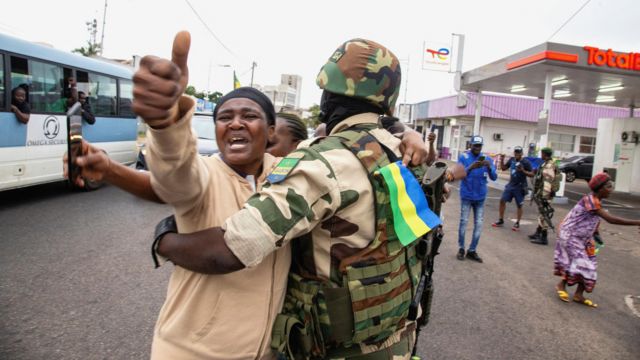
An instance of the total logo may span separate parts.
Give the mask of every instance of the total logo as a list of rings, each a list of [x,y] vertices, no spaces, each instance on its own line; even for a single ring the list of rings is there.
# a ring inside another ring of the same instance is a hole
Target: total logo
[[[447,48],[440,48],[436,50],[427,48],[426,52],[430,54],[432,59],[436,59],[436,58],[443,61],[446,61],[451,51]]]
[[[636,53],[632,52],[628,53],[619,53],[615,52],[610,49],[606,50],[595,47],[588,46],[584,46],[583,49],[588,52],[587,61],[588,65],[605,66],[615,68],[631,70],[640,71],[640,53]]]

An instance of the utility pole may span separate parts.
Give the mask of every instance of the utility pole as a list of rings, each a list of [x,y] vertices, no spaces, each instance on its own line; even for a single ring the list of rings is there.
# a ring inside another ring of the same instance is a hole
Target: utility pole
[[[408,55],[407,58],[407,67],[405,84],[404,95],[404,104],[408,103],[407,102],[407,98],[408,84],[409,78],[410,60],[410,55]]]
[[[251,78],[250,87],[253,87],[254,74],[254,70],[257,65],[255,61],[252,62],[251,73]]]
[[[211,92],[210,91],[210,82],[211,74],[212,60],[210,57],[209,62],[208,72],[207,85],[207,93]]]
[[[88,33],[89,31],[89,42],[94,46],[98,43],[96,38],[97,34],[97,20],[94,18],[93,20],[89,21],[86,22]]]
[[[101,36],[100,47],[100,55],[104,54],[103,53],[104,47],[104,42],[105,26],[106,22],[107,6],[107,0],[105,0],[104,7],[103,19]]]

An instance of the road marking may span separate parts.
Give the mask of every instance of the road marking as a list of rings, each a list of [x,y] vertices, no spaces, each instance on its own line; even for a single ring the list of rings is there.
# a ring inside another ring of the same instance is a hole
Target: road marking
[[[638,306],[640,306],[640,296],[636,296],[629,295],[625,296],[625,302],[626,304],[632,312],[633,314],[640,318],[640,312],[636,307],[634,304],[634,298],[637,299],[638,303],[639,303]]]

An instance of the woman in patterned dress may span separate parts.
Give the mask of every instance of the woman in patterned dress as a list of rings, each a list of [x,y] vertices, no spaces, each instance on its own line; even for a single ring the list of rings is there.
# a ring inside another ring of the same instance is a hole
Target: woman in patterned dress
[[[598,173],[589,182],[589,186],[592,192],[584,196],[568,214],[561,223],[554,254],[554,274],[563,278],[556,286],[557,293],[561,300],[567,302],[569,301],[569,295],[566,290],[567,285],[571,286],[577,284],[577,289],[573,297],[573,301],[592,307],[598,307],[593,301],[584,297],[583,292],[592,293],[597,279],[597,260],[595,254],[594,234],[596,234],[601,218],[612,224],[627,225],[640,225],[640,220],[633,220],[617,217],[602,209],[601,200],[608,197],[613,190],[613,184],[607,173]]]

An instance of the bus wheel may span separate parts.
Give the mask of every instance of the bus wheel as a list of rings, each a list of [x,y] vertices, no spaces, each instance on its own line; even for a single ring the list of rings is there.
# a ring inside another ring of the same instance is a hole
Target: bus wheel
[[[87,191],[93,191],[98,189],[104,185],[104,183],[103,181],[95,180],[90,180],[85,178],[84,180],[85,184],[84,189]]]

